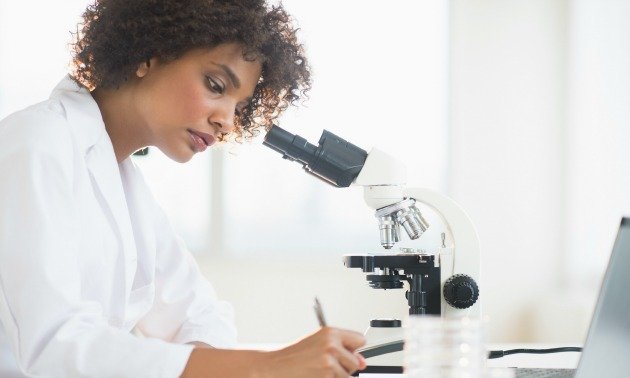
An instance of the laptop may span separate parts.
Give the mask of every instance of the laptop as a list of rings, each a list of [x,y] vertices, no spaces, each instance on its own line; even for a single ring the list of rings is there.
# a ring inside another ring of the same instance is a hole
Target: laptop
[[[585,378],[600,377],[605,378],[630,377],[630,218],[626,217],[622,220],[603,281],[586,340],[577,369],[515,369],[516,377],[566,377]]]

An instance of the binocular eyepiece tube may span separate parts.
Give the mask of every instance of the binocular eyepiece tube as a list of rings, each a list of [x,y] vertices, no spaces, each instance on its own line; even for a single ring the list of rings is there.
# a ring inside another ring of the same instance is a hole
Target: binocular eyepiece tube
[[[299,162],[307,172],[336,187],[347,187],[353,182],[360,172],[367,158],[367,152],[324,129],[317,147],[303,138],[274,125],[266,135],[264,139],[263,144],[282,154],[283,158]]]

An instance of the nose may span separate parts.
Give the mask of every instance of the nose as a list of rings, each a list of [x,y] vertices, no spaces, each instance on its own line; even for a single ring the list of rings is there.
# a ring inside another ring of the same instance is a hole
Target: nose
[[[236,129],[235,122],[234,123],[236,109],[235,104],[226,101],[219,106],[214,108],[210,115],[208,120],[210,124],[219,128],[219,131],[223,133],[230,133]]]

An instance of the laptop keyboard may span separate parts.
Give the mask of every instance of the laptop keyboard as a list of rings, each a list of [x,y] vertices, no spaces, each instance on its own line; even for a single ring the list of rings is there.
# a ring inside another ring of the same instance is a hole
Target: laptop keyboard
[[[516,372],[515,377],[518,378],[568,378],[573,377],[575,373],[575,369],[540,369],[520,368],[515,371]]]

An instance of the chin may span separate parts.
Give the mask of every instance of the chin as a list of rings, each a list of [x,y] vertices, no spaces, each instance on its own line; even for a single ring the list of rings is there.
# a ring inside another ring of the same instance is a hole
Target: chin
[[[181,155],[180,153],[180,155],[170,156],[168,157],[170,158],[174,161],[178,163],[185,163],[191,160],[194,155],[194,154]]]
[[[190,150],[187,151],[185,150],[174,151],[170,150],[164,150],[160,149],[168,158],[178,163],[185,163],[191,160],[194,155],[194,152]]]

